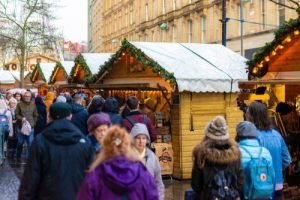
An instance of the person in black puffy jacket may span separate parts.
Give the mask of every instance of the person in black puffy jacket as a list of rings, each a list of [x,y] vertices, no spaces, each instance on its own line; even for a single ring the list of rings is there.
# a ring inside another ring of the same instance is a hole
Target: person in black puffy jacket
[[[53,103],[50,108],[50,113],[48,118],[50,122],[42,132],[35,139],[32,145],[29,160],[23,175],[19,191],[19,199],[22,200],[36,199],[53,200],[64,200],[75,199],[76,195],[85,175],[85,173],[92,160],[93,154],[93,149],[91,143],[71,121],[71,108],[69,104],[65,103]]]

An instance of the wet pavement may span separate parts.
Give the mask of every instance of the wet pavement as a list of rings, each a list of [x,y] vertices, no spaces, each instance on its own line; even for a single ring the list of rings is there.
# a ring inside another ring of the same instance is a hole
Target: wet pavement
[[[0,200],[17,200],[18,193],[18,189],[20,184],[20,180],[22,176],[24,169],[26,165],[24,162],[18,163],[14,160],[5,160],[4,164],[0,167]],[[184,198],[184,191],[189,188],[190,188],[190,181],[180,181],[172,179],[169,177],[164,177],[165,191],[165,199],[168,200],[183,200]]]

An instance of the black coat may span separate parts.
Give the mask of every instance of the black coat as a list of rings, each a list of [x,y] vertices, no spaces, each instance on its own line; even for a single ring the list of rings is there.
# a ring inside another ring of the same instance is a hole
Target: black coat
[[[80,129],[83,134],[87,135],[88,133],[87,123],[88,117],[88,113],[86,109],[81,105],[76,103],[72,104],[71,103],[72,109],[72,122]]]
[[[36,124],[34,128],[34,131],[35,135],[42,132],[42,130],[46,127],[47,117],[46,106],[43,101],[41,97],[36,97],[35,102],[37,108],[38,114],[38,116]]]
[[[90,142],[80,131],[80,130],[69,121],[65,119],[59,119],[61,120],[56,120],[47,125],[43,132],[37,136],[32,145],[29,160],[24,173],[19,191],[19,199],[22,200],[68,200],[75,199],[79,188],[84,177],[87,169],[93,157],[93,149]]]
[[[241,164],[241,154],[237,143],[230,139],[226,141],[222,141],[218,142],[210,139],[204,139],[201,143],[194,148],[193,153],[193,161],[192,176],[191,185],[197,197],[196,199],[206,200],[210,200],[205,197],[205,194],[209,193],[208,185],[210,181],[214,176],[217,170],[223,170],[226,168],[231,171],[235,174],[237,179],[233,186],[241,195],[243,187],[243,170]]]

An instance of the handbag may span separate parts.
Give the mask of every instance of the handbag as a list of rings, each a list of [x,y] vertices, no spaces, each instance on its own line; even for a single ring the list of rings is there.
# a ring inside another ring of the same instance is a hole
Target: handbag
[[[26,120],[22,123],[21,132],[24,136],[25,135],[29,136],[31,133],[32,128],[31,127],[30,123]]]

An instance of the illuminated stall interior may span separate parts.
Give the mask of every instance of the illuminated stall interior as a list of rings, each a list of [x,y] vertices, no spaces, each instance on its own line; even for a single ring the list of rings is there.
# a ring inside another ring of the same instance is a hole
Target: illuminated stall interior
[[[50,77],[56,65],[56,63],[38,63],[34,69],[31,75],[30,79],[33,84],[33,86],[37,87],[38,89],[39,94],[46,95],[47,91],[48,91],[50,86],[49,85]]]
[[[258,50],[254,55],[253,59],[248,61],[249,70],[248,81],[239,82],[239,86],[241,93],[239,98],[248,104],[255,100],[259,100],[267,105],[274,120],[282,135],[287,139],[294,162],[300,160],[300,155],[299,151],[300,147],[300,117],[300,55],[300,18],[296,19],[290,20],[280,27],[275,33],[275,39],[270,43]],[[287,178],[289,184],[300,184],[300,182],[294,179]],[[293,143],[290,143],[289,137],[293,137]]]
[[[246,79],[245,62],[244,58],[228,49],[220,45],[187,44],[171,43],[131,42],[124,40],[120,48],[105,64],[101,66],[99,71],[93,78],[94,82],[88,85],[92,88],[104,90],[104,96],[114,96],[121,101],[121,105],[125,103],[127,96],[132,95],[137,96],[141,103],[141,107],[145,107],[150,98],[154,104],[155,117],[154,122],[159,135],[161,135],[156,142],[158,144],[164,143],[173,149],[173,153],[169,153],[172,164],[168,162],[160,162],[162,169],[169,167],[166,171],[162,170],[162,174],[170,174],[174,177],[180,179],[189,179],[191,175],[192,162],[191,153],[193,149],[199,142],[203,136],[203,131],[206,123],[217,115],[221,115],[225,116],[229,124],[230,130],[233,130],[237,122],[242,120],[242,113],[236,105],[235,101],[238,89],[237,80]],[[214,58],[220,56],[226,58],[220,62]]]

